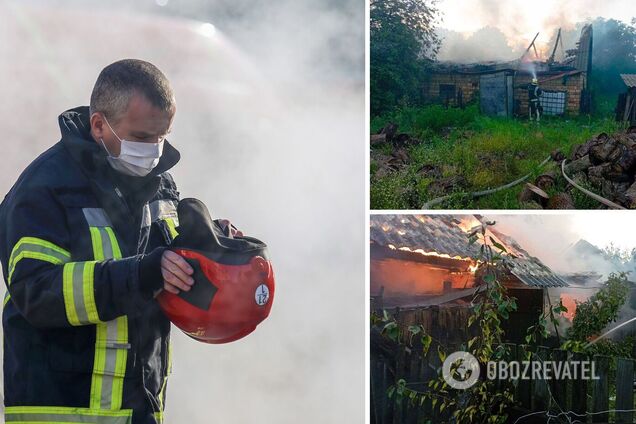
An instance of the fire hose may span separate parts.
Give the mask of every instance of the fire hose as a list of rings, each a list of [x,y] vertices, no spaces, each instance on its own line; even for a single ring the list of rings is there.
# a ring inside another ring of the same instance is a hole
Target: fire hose
[[[565,173],[565,164],[566,160],[562,160],[561,167],[562,174],[566,181],[574,187],[588,196],[601,203],[613,209],[626,209],[626,208],[611,201],[590,191],[579,185]]]
[[[531,172],[518,179],[504,185],[491,189],[469,193],[457,193],[444,196],[434,199],[426,203],[422,207],[422,209],[429,209],[433,206],[437,205],[451,198],[456,197],[462,197],[466,196],[470,197],[474,199],[513,187],[523,182],[532,176],[534,172]],[[538,169],[542,168],[545,164],[549,162],[552,156],[548,156],[544,161],[539,164]]]

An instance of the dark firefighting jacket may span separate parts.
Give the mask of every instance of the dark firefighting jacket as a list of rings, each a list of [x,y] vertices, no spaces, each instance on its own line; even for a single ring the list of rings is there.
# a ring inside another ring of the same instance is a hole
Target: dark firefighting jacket
[[[113,170],[107,162],[104,149],[91,138],[87,107],[77,107],[59,116],[62,139],[32,162],[21,175],[0,206],[0,259],[7,290],[3,305],[5,419],[7,423],[64,423],[68,422],[141,424],[161,422],[170,365],[169,350],[170,323],[160,310],[153,296],[162,286],[161,278],[150,282],[140,279],[140,265],[149,252],[168,245],[176,234],[178,192],[171,176],[166,171],[178,162],[180,153],[166,141],[159,165],[147,177],[128,177]]]
[[[538,102],[540,97],[543,93],[542,89],[537,85],[532,84],[528,84],[528,93],[529,101],[532,102]]]

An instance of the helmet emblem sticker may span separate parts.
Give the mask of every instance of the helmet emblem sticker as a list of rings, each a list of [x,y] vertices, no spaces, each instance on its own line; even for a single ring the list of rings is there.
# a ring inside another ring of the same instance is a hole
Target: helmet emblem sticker
[[[269,299],[269,291],[268,287],[264,284],[260,284],[257,288],[255,294],[255,299],[256,303],[260,306],[266,305]]]

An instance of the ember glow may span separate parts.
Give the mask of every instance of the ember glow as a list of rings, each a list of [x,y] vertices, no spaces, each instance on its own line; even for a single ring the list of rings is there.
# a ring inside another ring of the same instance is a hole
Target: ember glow
[[[390,243],[387,247],[392,250],[396,250],[420,254],[426,256],[430,256],[442,258],[462,260],[463,261],[470,261],[471,263],[469,268],[473,273],[478,268],[478,264],[473,258],[457,256],[453,256],[432,251],[425,251],[422,249],[412,249],[408,247],[402,247],[398,248]]]
[[[562,315],[570,321],[572,321],[576,313],[577,306],[577,302],[581,303],[587,300],[587,296],[579,295],[572,293],[561,293],[560,297],[562,304],[569,310]]]

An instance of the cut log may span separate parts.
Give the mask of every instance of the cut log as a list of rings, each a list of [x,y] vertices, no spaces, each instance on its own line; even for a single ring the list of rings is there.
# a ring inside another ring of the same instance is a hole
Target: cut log
[[[579,159],[585,156],[589,155],[589,152],[594,140],[589,140],[585,142],[585,143],[578,146],[574,149],[571,160],[572,159],[574,161]]]
[[[542,206],[546,204],[549,198],[548,194],[538,187],[530,183],[526,183],[520,193],[518,197],[519,203],[528,203],[533,201]]]
[[[585,171],[592,165],[590,159],[589,154],[579,158],[565,165],[565,170],[568,175],[575,174],[580,172]]]
[[[547,209],[576,209],[572,198],[569,194],[562,192],[556,194],[549,199],[547,203]]]
[[[622,151],[621,155],[615,163],[621,168],[623,172],[628,173],[632,173],[636,167],[636,148],[629,148],[625,147]]]
[[[614,152],[618,144],[614,139],[609,138],[607,139],[603,138],[599,138],[591,145],[589,153],[591,161],[594,165],[598,165],[607,162],[611,156],[616,155]]]
[[[544,191],[554,187],[555,183],[555,177],[551,174],[543,174],[538,176],[535,180],[535,185]]]
[[[379,134],[383,134],[386,135],[386,139],[387,141],[391,141],[397,132],[398,130],[398,125],[394,123],[388,123],[380,132]]]
[[[374,146],[386,143],[387,142],[387,138],[386,134],[373,134],[375,135],[371,135],[370,142],[371,146]]]
[[[392,142],[395,147],[400,148],[407,146],[410,142],[410,136],[404,132],[393,137]]]
[[[559,162],[563,161],[565,159],[565,155],[559,150],[558,149],[551,152],[551,157],[553,161]]]

